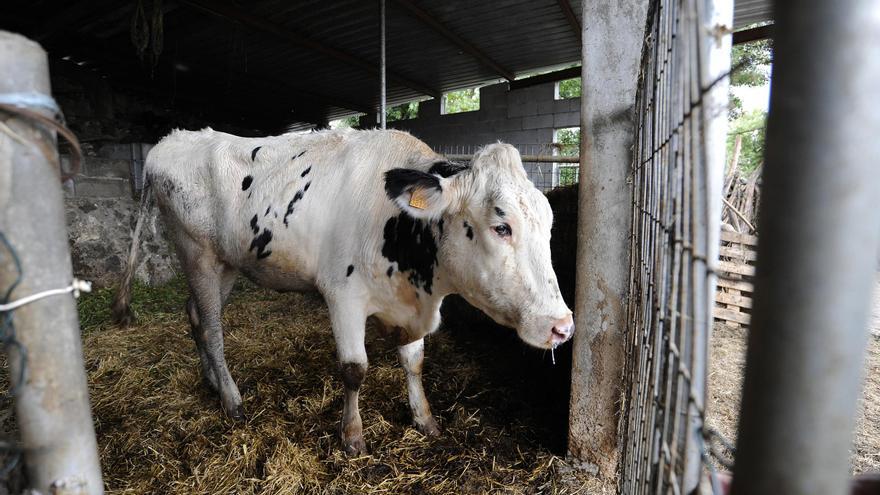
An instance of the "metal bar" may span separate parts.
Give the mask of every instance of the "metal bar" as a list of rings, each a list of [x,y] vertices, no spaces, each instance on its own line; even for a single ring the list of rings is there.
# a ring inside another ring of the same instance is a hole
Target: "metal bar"
[[[380,129],[386,129],[387,119],[386,84],[386,71],[387,67],[386,62],[386,9],[385,0],[379,0],[380,4],[380,106],[379,110],[380,116]]]
[[[42,493],[56,493],[49,487],[62,482],[78,489],[64,492],[74,494],[102,494],[103,490],[98,453],[89,404],[76,307],[73,296],[58,295],[35,301],[14,310],[11,316],[21,348],[7,345],[10,367],[11,388],[15,393],[15,410],[30,486]],[[20,260],[22,277],[11,296],[13,300],[48,290],[69,286],[73,277],[69,251],[54,135],[15,115],[8,118],[0,135],[0,228]],[[0,80],[0,93],[33,92],[49,96],[50,90],[47,56],[39,45],[16,34],[0,31],[0,66],[7,68]],[[0,246],[0,288],[4,293],[18,277],[12,254]],[[38,110],[44,115],[54,118],[51,111]]]
[[[483,52],[472,43],[465,40],[438,21],[429,13],[409,0],[394,0],[398,5],[402,7],[415,17],[425,23],[444,38],[456,45],[464,51],[472,56],[483,65],[495,73],[511,82],[515,77],[514,73],[510,70],[502,66]]]
[[[541,84],[580,77],[582,70],[580,66],[577,66],[526,78],[516,80],[509,83],[509,89],[511,90],[521,89]]]
[[[379,71],[374,65],[354,55],[312,39],[300,34],[272,21],[255,16],[229,3],[207,0],[179,0],[183,4],[201,11],[236,22],[255,31],[273,35],[292,43],[312,50],[350,66],[359,68],[376,75]],[[392,72],[387,75],[391,81],[430,96],[441,97],[441,92],[428,86]]]
[[[880,7],[876,0],[843,0],[836,2],[812,0],[805,2],[776,2],[775,51],[759,231],[757,269],[733,493],[763,494],[774,493],[841,495],[848,492],[849,453],[860,386],[877,252],[880,247],[880,175],[876,166],[880,151],[880,115],[875,108],[880,96],[880,61],[876,48],[880,42]]]
[[[769,24],[753,28],[737,31],[733,33],[732,43],[735,45],[755,41],[772,38],[774,25],[773,24]]]
[[[521,155],[521,161],[525,163],[531,162],[538,163],[568,163],[575,164],[580,162],[580,157],[546,155],[529,155]],[[450,154],[446,154],[446,157],[455,161],[469,161],[473,158],[473,154],[467,154],[454,153]]]

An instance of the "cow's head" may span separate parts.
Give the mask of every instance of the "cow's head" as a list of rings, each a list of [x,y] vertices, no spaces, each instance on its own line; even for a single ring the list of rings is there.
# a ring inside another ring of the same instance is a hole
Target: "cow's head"
[[[448,283],[470,303],[485,312],[497,322],[516,329],[522,340],[535,347],[550,348],[568,340],[574,332],[572,313],[563,301],[551,262],[550,239],[553,216],[547,199],[529,180],[524,170],[519,153],[513,146],[499,143],[487,146],[474,156],[470,168],[441,162],[433,164],[429,172],[397,168],[386,175],[386,191],[399,207],[414,218],[442,222],[438,253],[442,275],[449,278]]]

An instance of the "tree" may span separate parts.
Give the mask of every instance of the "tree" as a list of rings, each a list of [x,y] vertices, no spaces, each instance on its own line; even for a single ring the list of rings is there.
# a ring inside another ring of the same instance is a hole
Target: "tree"
[[[558,95],[559,99],[579,98],[581,95],[582,84],[581,86],[581,77],[559,81],[558,86]]]
[[[449,114],[479,110],[480,106],[479,88],[471,88],[458,91],[449,92],[443,95],[444,101],[444,113]]]
[[[769,39],[734,45],[731,53],[730,100],[729,119],[730,123],[727,141],[727,154],[731,161],[737,137],[741,138],[741,147],[737,167],[744,172],[751,172],[761,164],[763,160],[766,119],[767,114],[762,108],[744,112],[742,101],[733,93],[736,87],[753,87],[767,85],[770,79],[770,69],[772,62],[772,44]]]
[[[390,122],[415,118],[418,116],[419,102],[410,102],[391,107],[386,109],[386,121]]]

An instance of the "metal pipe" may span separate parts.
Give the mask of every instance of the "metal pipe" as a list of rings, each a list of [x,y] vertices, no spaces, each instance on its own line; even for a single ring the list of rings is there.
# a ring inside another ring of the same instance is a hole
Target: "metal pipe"
[[[386,119],[387,115],[386,102],[386,9],[385,0],[380,0],[380,90],[380,125],[381,129],[386,129]]]
[[[849,453],[860,386],[877,252],[880,247],[880,170],[880,116],[875,107],[880,98],[880,56],[880,3],[876,0],[807,1],[803,2],[775,2],[774,61],[763,185],[753,309],[733,489],[737,494],[843,494],[848,492]]]
[[[576,164],[580,162],[580,158],[577,156],[565,156],[543,155],[521,155],[521,161],[524,163],[563,163]],[[458,161],[469,161],[473,158],[473,154],[451,153],[453,154],[446,154],[446,157],[451,160]]]
[[[15,409],[30,486],[42,493],[54,493],[62,485],[68,487],[65,493],[102,494],[103,490],[96,440],[90,411],[76,306],[70,294],[44,298],[15,309],[12,318],[23,353],[15,346],[7,346],[12,389],[15,393]],[[0,228],[20,260],[23,277],[9,299],[14,300],[44,291],[69,286],[72,280],[72,266],[70,257],[54,135],[21,118],[11,116],[0,131]],[[0,66],[5,68],[0,84],[0,94],[23,93],[50,94],[47,56],[39,45],[19,35],[0,31]],[[12,257],[5,247],[0,247],[0,289],[4,292],[19,278]],[[47,110],[38,110],[46,116],[55,117]],[[48,157],[42,150],[53,150]]]

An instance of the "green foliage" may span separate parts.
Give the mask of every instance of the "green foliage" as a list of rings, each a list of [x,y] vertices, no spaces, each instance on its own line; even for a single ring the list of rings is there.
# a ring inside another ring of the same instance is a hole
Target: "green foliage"
[[[132,288],[132,307],[136,315],[151,314],[171,314],[175,315],[182,314],[186,300],[189,294],[186,282],[182,275],[178,275],[166,284],[154,287],[150,287],[138,281],[134,282]],[[80,321],[80,327],[83,333],[111,326],[110,308],[116,288],[106,287],[82,295],[77,301],[77,305]]]
[[[472,88],[451,92],[443,94],[443,100],[444,114],[450,114],[473,111],[479,110],[480,106],[479,88]]]
[[[571,165],[570,167],[568,164],[559,167],[559,185],[560,187],[572,185],[578,183],[578,169],[577,165]]]
[[[391,122],[415,118],[418,116],[419,102],[411,102],[394,106],[386,109],[386,121]]]
[[[772,63],[772,45],[770,40],[760,40],[733,46],[731,58],[731,66],[734,70],[731,76],[731,86],[761,86],[769,83],[770,67]]]
[[[558,86],[558,95],[559,99],[564,99],[577,98],[581,96],[581,91],[582,87],[581,82],[581,77],[559,81]]]
[[[755,109],[742,115],[730,123],[727,140],[727,152],[728,160],[732,160],[737,136],[740,136],[742,141],[738,167],[741,171],[750,172],[759,166],[763,161],[765,142],[764,143],[767,113],[759,109]]]
[[[556,137],[556,143],[559,155],[564,156],[579,156],[580,138],[580,127],[571,127],[557,130]]]
[[[730,122],[727,141],[727,151],[728,161],[732,161],[737,136],[741,136],[741,150],[737,167],[743,172],[751,172],[763,162],[764,144],[766,121],[766,111],[757,109],[744,113],[742,100],[733,93],[733,88],[746,86],[753,87],[767,85],[770,79],[770,68],[773,58],[771,40],[760,40],[733,46],[731,57],[730,97],[729,117]]]
[[[358,128],[360,116],[358,115],[352,116],[330,122],[330,127],[333,129]]]

